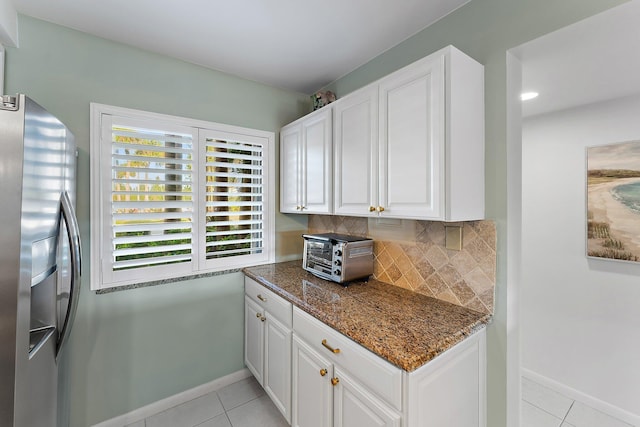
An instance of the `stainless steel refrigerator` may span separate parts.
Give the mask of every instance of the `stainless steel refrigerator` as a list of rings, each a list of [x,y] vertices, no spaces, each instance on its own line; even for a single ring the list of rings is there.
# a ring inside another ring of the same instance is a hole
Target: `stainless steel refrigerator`
[[[55,427],[57,420],[58,360],[71,328],[80,290],[81,255],[79,234],[75,212],[76,147],[73,136],[65,125],[32,100],[23,95],[0,97],[0,279],[0,427]]]

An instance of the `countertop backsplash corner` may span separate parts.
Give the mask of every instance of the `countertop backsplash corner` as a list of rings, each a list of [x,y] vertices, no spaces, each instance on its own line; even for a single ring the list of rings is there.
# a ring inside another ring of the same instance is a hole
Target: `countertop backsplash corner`
[[[381,281],[483,313],[493,314],[496,276],[496,227],[494,222],[489,220],[470,221],[456,224],[463,226],[462,250],[458,251],[447,249],[445,245],[445,225],[451,225],[443,222],[415,220],[401,220],[396,224],[389,224],[389,229],[382,233],[378,233],[378,229],[370,230],[368,218],[341,216],[309,215],[309,233],[332,232],[360,236],[368,236],[374,238],[374,278]],[[394,233],[393,227],[398,227],[398,233]],[[412,235],[407,235],[407,229]]]

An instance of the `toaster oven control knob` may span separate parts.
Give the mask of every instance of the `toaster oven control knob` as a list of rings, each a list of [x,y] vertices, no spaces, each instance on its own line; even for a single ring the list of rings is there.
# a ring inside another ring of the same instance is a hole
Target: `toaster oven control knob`
[[[334,272],[334,275],[339,276],[341,275],[341,271],[340,269],[336,269]]]
[[[334,260],[336,261],[334,262],[336,266],[341,266],[342,262],[341,264],[341,260],[337,259],[338,260]]]
[[[335,252],[335,255],[338,256],[342,256],[342,251],[339,249],[338,248]]]

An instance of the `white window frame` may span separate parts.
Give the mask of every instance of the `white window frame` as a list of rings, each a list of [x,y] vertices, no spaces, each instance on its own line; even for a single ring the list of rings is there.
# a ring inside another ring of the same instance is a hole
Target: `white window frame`
[[[91,235],[91,290],[98,290],[169,279],[187,278],[198,275],[242,268],[248,266],[275,262],[275,134],[271,132],[181,117],[94,103],[90,103],[90,110],[90,179],[91,197],[90,201]],[[112,255],[109,248],[112,230],[110,218],[112,194],[111,189],[111,131],[106,132],[106,126],[114,115],[133,122],[159,123],[163,129],[193,130],[193,220],[192,261],[176,264],[154,266],[115,272],[110,268]],[[207,136],[247,143],[260,143],[263,147],[263,208],[262,219],[264,231],[262,254],[233,256],[219,259],[206,259],[204,234],[206,217],[204,205],[205,199],[205,176],[203,145]]]
[[[5,65],[5,50],[4,46],[0,43],[0,95],[4,95],[4,85]]]

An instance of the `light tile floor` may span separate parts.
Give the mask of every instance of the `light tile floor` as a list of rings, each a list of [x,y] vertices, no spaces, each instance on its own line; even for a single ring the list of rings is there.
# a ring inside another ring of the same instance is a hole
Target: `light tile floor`
[[[522,378],[522,427],[637,427],[594,409],[579,401],[574,400],[526,378]]]
[[[288,427],[286,421],[253,377],[249,377],[221,389],[164,411],[124,427]],[[603,413],[530,380],[523,377],[522,382],[522,427],[637,427]]]
[[[262,388],[252,376],[218,390],[179,405],[125,427],[276,427],[287,427],[288,423],[273,404]]]

